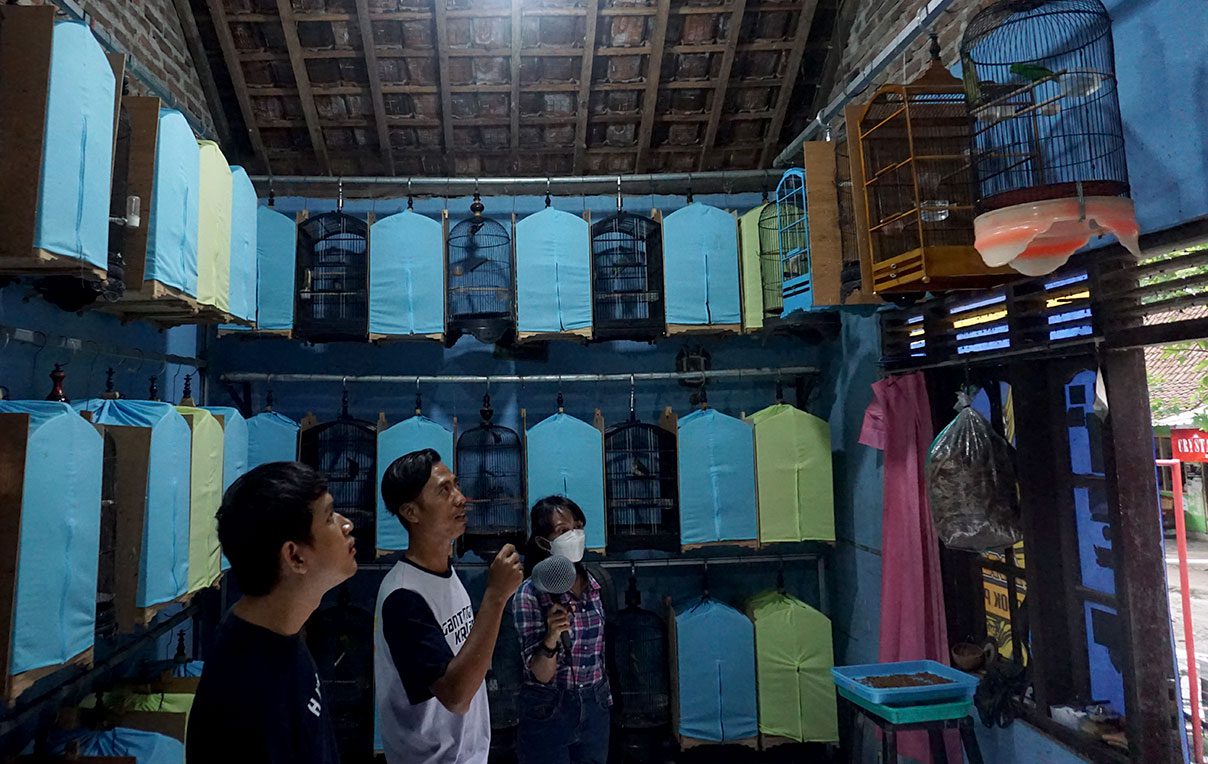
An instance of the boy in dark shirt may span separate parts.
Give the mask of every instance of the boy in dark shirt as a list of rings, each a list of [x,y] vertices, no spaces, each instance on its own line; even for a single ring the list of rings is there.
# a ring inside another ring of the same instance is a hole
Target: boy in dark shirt
[[[267,764],[338,764],[339,759],[330,715],[325,709],[315,664],[299,633],[328,590],[351,577],[357,570],[351,522],[333,510],[333,500],[320,473],[298,462],[277,462],[259,466],[232,483],[217,514],[220,543],[243,594],[219,624],[214,647],[208,655],[190,715],[187,739],[187,764],[228,764],[237,760]]]

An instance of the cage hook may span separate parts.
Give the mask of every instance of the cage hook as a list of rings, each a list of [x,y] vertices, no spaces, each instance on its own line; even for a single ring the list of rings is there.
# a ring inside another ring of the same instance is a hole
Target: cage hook
[[[547,208],[551,206],[552,202],[551,195],[551,180],[548,176],[546,179],[545,197],[544,201]]]
[[[342,212],[344,207],[343,180],[341,176],[338,181],[337,211]]]
[[[412,191],[412,178],[409,177],[407,183],[407,209],[413,211],[414,207],[414,201]]]
[[[270,174],[269,178],[268,197],[267,206],[271,208],[275,207],[275,193],[272,174]]]
[[[701,586],[702,590],[702,595],[705,599],[709,597],[709,562],[707,558],[703,560],[703,566]]]
[[[692,204],[694,200],[692,173],[688,173],[688,181],[686,195],[686,200],[688,204]]]
[[[929,33],[930,44],[929,49],[932,62],[939,62],[941,59],[941,49],[938,38],[938,34],[933,31]]]
[[[778,372],[776,379],[775,386],[775,402],[778,404],[784,404],[784,392],[783,381]]]
[[[779,593],[784,594],[786,590],[785,586],[784,565],[784,561],[783,557],[778,557],[778,567],[776,581],[776,588]]]
[[[1079,216],[1079,222],[1086,222],[1086,203],[1083,186],[1081,180],[1076,180],[1076,191],[1078,200]]]
[[[422,396],[420,386],[420,378],[416,375],[415,411],[416,416],[422,415]]]
[[[159,396],[158,379],[157,375],[152,375],[149,379],[148,400],[153,401],[160,401]]]
[[[622,178],[619,174],[617,177],[617,190],[616,194],[617,204],[617,210],[618,212],[622,211],[623,206],[622,193]]]
[[[564,413],[564,398],[562,388],[562,382],[561,375],[558,375],[558,387],[556,401],[557,413]]]
[[[181,405],[192,405],[192,374],[186,374],[182,391],[181,400]]]
[[[762,202],[766,204],[769,200],[770,191],[769,184],[769,178],[767,170],[764,170],[764,179],[762,191]]]
[[[634,375],[631,372],[630,379],[630,395],[629,397],[630,421],[634,421],[636,418],[636,402],[635,379]]]

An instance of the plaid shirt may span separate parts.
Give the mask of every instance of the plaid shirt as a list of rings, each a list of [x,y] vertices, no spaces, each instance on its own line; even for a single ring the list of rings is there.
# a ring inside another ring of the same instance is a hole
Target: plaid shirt
[[[531,579],[524,582],[515,598],[514,618],[526,668],[547,634],[546,616],[552,604],[560,604],[570,612],[572,645],[569,660],[563,647],[559,646],[558,667],[552,685],[561,688],[589,687],[605,680],[604,633],[604,610],[600,594],[600,584],[588,574],[588,584],[582,595],[577,598],[570,592],[555,597],[537,590]],[[530,672],[526,672],[526,681],[535,682]]]

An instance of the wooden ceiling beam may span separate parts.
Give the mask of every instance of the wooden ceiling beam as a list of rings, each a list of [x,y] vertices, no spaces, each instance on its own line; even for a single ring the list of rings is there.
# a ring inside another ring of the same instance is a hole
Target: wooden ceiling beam
[[[810,32],[818,0],[804,0],[801,6],[792,48],[788,55],[774,112],[759,163],[760,168],[768,167],[770,161],[779,150],[780,133],[783,126]]]
[[[331,175],[331,165],[327,150],[326,142],[319,124],[319,118],[309,78],[298,37],[297,23],[291,0],[276,0],[281,25],[298,91],[302,109],[305,117],[314,152],[324,173]]]
[[[510,128],[510,146],[515,153],[519,150],[520,116],[520,82],[522,42],[522,0],[511,0],[511,40],[510,63],[510,82],[511,88],[509,96]]]
[[[395,175],[395,165],[386,118],[386,112],[379,68],[377,61],[372,25],[367,0],[356,0],[357,17],[364,54],[367,77],[369,82],[380,151],[391,175]]]
[[[235,94],[254,152],[261,161],[265,163],[266,169],[271,172],[268,157],[249,94],[248,88],[224,6],[224,0],[206,0],[206,4],[212,19],[216,34],[231,80]]]
[[[447,34],[447,20],[449,12],[447,6],[447,0],[434,0],[436,36],[435,43],[438,55],[438,71],[442,126],[443,130],[443,147],[446,152],[453,148],[453,125],[451,113],[451,89],[449,69],[449,50]]]
[[[670,11],[670,0],[658,0],[651,42],[651,52],[648,59],[645,93],[643,97],[642,120],[638,137],[638,147],[635,162],[635,171],[640,173],[645,170],[647,155],[651,145],[664,48]]]
[[[221,143],[225,146],[231,146],[231,131],[208,57],[201,41],[194,11],[187,0],[173,0],[176,12],[186,44],[189,55],[198,73],[209,110]]]
[[[597,25],[599,8],[603,0],[592,0],[587,9],[586,24],[576,105],[576,128],[574,142],[575,151],[573,163],[573,172],[579,175],[582,171],[586,146],[589,108],[597,37]]]
[[[727,31],[727,38],[717,78],[718,83],[712,94],[712,106],[702,146],[698,169],[704,171],[715,143],[729,83],[731,72],[737,51],[747,0],[735,0]]]

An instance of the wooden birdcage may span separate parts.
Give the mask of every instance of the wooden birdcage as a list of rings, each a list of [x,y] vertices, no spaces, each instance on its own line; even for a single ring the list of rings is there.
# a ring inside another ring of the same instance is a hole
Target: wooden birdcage
[[[598,339],[629,339],[650,341],[665,333],[665,306],[662,235],[660,223],[651,218],[619,210],[615,213],[591,226],[594,337]]]
[[[610,649],[614,658],[616,717],[623,734],[623,748],[639,755],[637,761],[649,760],[639,754],[657,744],[648,732],[665,733],[671,720],[670,662],[666,622],[657,614],[641,607],[641,597],[635,576],[631,576],[626,594],[626,607],[616,614],[615,623],[609,633]]]
[[[674,414],[665,413],[663,422],[657,425],[638,421],[631,399],[629,420],[608,428],[604,435],[607,540],[609,551],[627,551],[633,549],[650,549],[680,551],[680,530],[677,453]]]
[[[784,281],[780,250],[778,219],[778,207],[774,204],[765,204],[759,216],[758,226],[759,232],[758,240],[759,246],[758,256],[760,280],[764,315],[780,317],[783,307],[782,285]]]
[[[880,88],[861,112],[857,124],[849,126],[850,149],[860,157],[859,173],[853,173],[854,193],[864,195],[864,218],[857,221],[866,235],[873,291],[879,294],[988,288],[1005,282],[1011,271],[986,267],[973,244],[974,205],[969,158],[969,127],[962,84],[948,73],[938,58],[938,46],[933,40],[932,63],[923,75],[910,84],[888,84]]]
[[[507,542],[520,547],[525,539],[527,526],[522,443],[517,431],[492,423],[494,412],[488,392],[484,397],[480,424],[467,430],[458,438],[456,448],[456,465],[462,491],[467,498],[467,528],[462,540],[463,546],[490,560]]]
[[[297,336],[310,342],[363,341],[368,337],[368,285],[369,227],[365,221],[338,210],[308,218],[298,225],[297,248],[295,330]]]
[[[339,751],[343,762],[362,762],[372,759],[374,706],[373,687],[373,612],[352,603],[348,583],[340,587],[337,605],[318,610],[307,621],[305,631],[307,645],[313,656],[320,677],[322,698],[325,712],[333,719]]]
[[[377,427],[374,423],[353,418],[349,412],[348,392],[343,392],[340,415],[334,420],[318,424],[312,415],[303,420],[300,442],[301,461],[322,473],[333,498],[333,509],[353,523],[353,535],[357,543],[356,558],[360,561],[371,561],[375,558],[376,458]]]
[[[511,237],[506,226],[491,218],[483,216],[484,208],[479,194],[475,192],[471,207],[472,217],[458,223],[449,231],[446,258],[447,321],[446,342],[450,346],[465,332],[486,343],[498,342],[515,330],[516,289]]]

